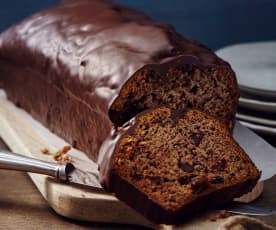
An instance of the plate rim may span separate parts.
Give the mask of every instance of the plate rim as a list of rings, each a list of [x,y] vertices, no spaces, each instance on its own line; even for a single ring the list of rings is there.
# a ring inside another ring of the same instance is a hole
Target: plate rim
[[[215,51],[216,55],[230,63],[231,66],[234,67],[228,59],[224,57],[223,53],[226,51],[239,48],[243,46],[247,46],[262,45],[266,46],[270,44],[273,45],[275,44],[276,46],[276,40],[266,40],[264,41],[253,41],[245,42],[230,44],[226,46],[222,47]],[[262,88],[258,88],[246,85],[243,84],[238,81],[239,80],[237,76],[237,81],[238,85],[241,89],[243,91],[247,93],[260,95],[263,96],[272,98],[276,98],[276,89],[274,90]],[[235,72],[235,68],[233,68]]]
[[[264,111],[268,112],[272,114],[276,113],[276,102],[260,100],[256,99],[249,98],[242,96],[239,97],[239,102],[238,102],[240,107],[243,108],[249,109],[257,111]]]
[[[239,90],[243,92],[251,95],[267,97],[268,98],[275,99],[276,97],[276,89],[275,91],[262,89],[258,88],[251,87],[245,86],[239,83],[238,84]]]
[[[265,118],[261,118],[252,116],[245,114],[243,114],[238,112],[236,113],[236,117],[239,121],[240,120],[248,122],[254,122],[252,123],[261,125],[268,126],[271,128],[276,128],[276,120],[272,120]]]
[[[255,124],[248,122],[239,120],[240,123],[246,127],[258,132],[265,134],[267,134],[271,135],[276,136],[276,128],[273,128],[262,125]]]

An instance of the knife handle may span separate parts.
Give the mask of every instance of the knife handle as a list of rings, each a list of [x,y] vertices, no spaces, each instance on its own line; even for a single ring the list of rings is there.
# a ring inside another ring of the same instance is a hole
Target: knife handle
[[[47,175],[52,176],[60,180],[66,181],[68,178],[67,176],[70,171],[74,169],[74,167],[71,163],[63,164],[53,163],[35,159],[18,154],[3,150],[0,149],[0,169],[14,170],[19,171],[29,172]]]

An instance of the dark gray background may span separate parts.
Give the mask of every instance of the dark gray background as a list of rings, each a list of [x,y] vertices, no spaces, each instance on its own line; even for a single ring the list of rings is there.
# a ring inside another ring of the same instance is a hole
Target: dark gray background
[[[187,37],[195,39],[205,44],[213,49],[217,49],[224,46],[231,44],[250,41],[276,40],[276,0],[157,0],[114,0],[117,2],[142,10],[157,21],[164,22],[171,24],[181,33]],[[43,8],[56,4],[60,0],[0,0],[0,31],[4,30],[12,24],[29,15]]]

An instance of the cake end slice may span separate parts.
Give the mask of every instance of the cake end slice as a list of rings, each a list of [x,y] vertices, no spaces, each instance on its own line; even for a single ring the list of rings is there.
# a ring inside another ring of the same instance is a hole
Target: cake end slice
[[[180,223],[188,217],[200,211],[226,203],[239,196],[250,191],[255,186],[261,174],[249,157],[235,141],[224,124],[200,111],[192,109],[179,111],[164,106],[141,113],[124,126],[113,132],[112,137],[103,144],[99,157],[100,161],[101,183],[106,190],[114,193],[120,199],[141,213],[154,223],[171,224]]]

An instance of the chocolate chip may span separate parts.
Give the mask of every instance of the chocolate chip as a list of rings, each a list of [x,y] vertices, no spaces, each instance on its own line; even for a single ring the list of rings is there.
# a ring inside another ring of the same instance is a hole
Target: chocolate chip
[[[207,177],[196,177],[192,179],[191,186],[194,191],[198,193],[200,193],[206,189],[209,185],[209,183]]]
[[[235,174],[234,173],[230,173],[228,176],[228,179],[231,180],[235,177]]]
[[[189,180],[188,179],[187,177],[180,177],[178,180],[179,184],[182,185],[187,184]]]
[[[143,175],[139,174],[134,174],[133,177],[134,180],[139,180],[143,179]]]
[[[224,171],[226,167],[227,163],[225,159],[222,159],[218,160],[212,168],[219,171]]]
[[[224,181],[223,177],[219,176],[216,176],[212,178],[211,183],[214,184],[220,184],[224,182]]]
[[[191,138],[194,142],[197,147],[200,143],[204,135],[199,133],[193,133],[191,136]]]
[[[179,168],[185,172],[190,173],[194,171],[193,165],[192,167],[189,163],[184,162],[183,164],[183,162],[179,162],[178,165]]]

